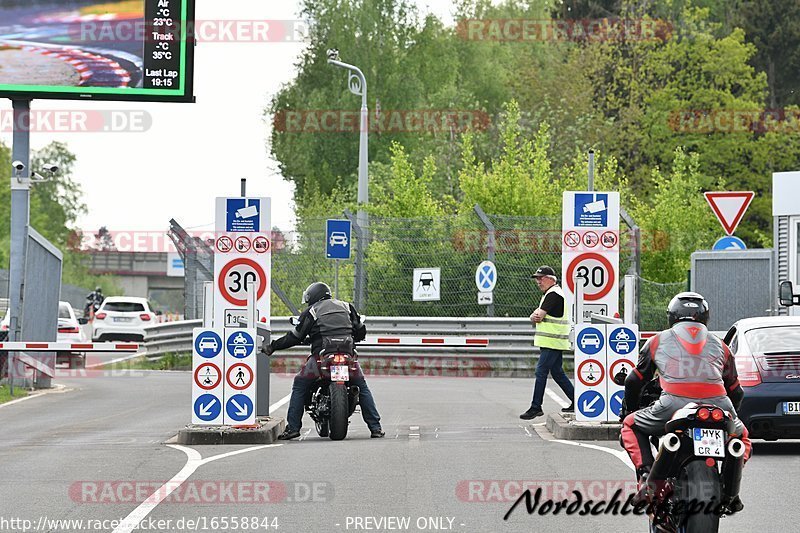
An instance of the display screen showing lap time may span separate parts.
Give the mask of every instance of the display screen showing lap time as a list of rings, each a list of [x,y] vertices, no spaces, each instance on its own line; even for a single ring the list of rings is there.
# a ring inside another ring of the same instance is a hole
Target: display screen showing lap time
[[[157,101],[192,101],[193,43],[190,36],[194,21],[194,0],[47,0],[36,2],[25,0],[7,0],[0,4],[0,97],[19,98],[88,99]]]

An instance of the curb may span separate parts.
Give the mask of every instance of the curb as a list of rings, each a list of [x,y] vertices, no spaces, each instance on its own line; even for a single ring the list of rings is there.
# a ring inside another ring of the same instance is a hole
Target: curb
[[[243,445],[270,444],[276,441],[279,434],[284,430],[286,423],[285,419],[267,417],[262,419],[258,419],[256,427],[241,428],[229,426],[206,426],[188,425],[179,431],[177,437],[177,443],[184,445]]]
[[[559,414],[549,414],[546,423],[546,427],[556,439],[565,440],[617,441],[620,434],[621,424],[617,423],[606,423],[576,422],[573,418],[566,419]]]

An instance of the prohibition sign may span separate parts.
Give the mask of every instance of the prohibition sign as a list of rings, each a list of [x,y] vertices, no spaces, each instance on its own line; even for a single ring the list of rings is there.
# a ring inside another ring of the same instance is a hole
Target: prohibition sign
[[[230,251],[233,247],[233,243],[230,237],[223,235],[217,239],[216,243],[216,247],[218,251],[222,253],[226,253]]]
[[[614,248],[617,243],[617,235],[611,231],[607,231],[602,234],[601,239],[602,245],[607,248]]]
[[[246,295],[248,288],[248,278],[247,274],[253,274],[249,272],[243,275],[237,267],[248,267],[254,271],[258,282],[257,300],[260,300],[264,294],[268,285],[265,272],[261,265],[249,258],[236,258],[225,265],[220,272],[217,282],[220,293],[226,301],[240,307],[247,307]],[[231,289],[226,284],[226,277],[233,272],[239,274],[238,279],[233,280],[235,292],[244,294],[246,297],[240,298],[230,293]]]
[[[246,389],[252,384],[254,375],[252,370],[248,365],[241,363],[237,363],[228,368],[226,375],[227,384],[233,388],[240,391]],[[244,384],[236,384],[241,381]]]
[[[270,247],[270,242],[265,236],[259,236],[254,239],[253,244],[253,249],[258,253],[264,253],[268,251]]]
[[[207,362],[198,366],[194,374],[194,378],[195,384],[204,390],[210,390],[218,386],[221,380],[221,372],[218,366],[213,363]]]
[[[567,247],[572,248],[576,247],[580,242],[580,238],[579,234],[575,231],[567,231],[564,236],[564,243]]]
[[[574,258],[567,268],[566,276],[566,280],[571,293],[575,293],[574,275],[580,264],[591,260],[600,263],[600,267],[594,267],[603,270],[602,275],[602,284],[597,291],[592,293],[586,292],[584,294],[585,300],[592,301],[601,299],[610,292],[616,278],[616,274],[611,263],[605,256],[598,253],[591,252],[582,254]],[[591,274],[586,273],[588,278],[595,278],[593,271]]]
[[[605,372],[602,364],[597,359],[587,359],[579,365],[577,373],[578,378],[583,385],[591,387],[597,385],[603,382]],[[584,371],[586,375],[586,379],[584,379]],[[596,379],[591,379],[593,377]]]
[[[631,371],[632,371],[635,366],[632,361],[628,359],[623,358],[615,361],[610,365],[610,376],[612,380],[624,367],[626,371],[626,375]],[[626,369],[623,365],[627,365]]]
[[[249,251],[251,247],[251,243],[250,239],[246,236],[238,236],[235,242],[236,250],[241,253],[245,253]]]
[[[591,248],[595,247],[599,243],[599,238],[597,234],[593,231],[587,231],[583,236],[583,243],[586,247]]]

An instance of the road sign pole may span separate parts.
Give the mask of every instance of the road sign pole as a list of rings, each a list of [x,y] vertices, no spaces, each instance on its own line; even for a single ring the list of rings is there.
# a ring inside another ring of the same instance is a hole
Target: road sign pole
[[[210,329],[214,327],[213,320],[214,289],[214,285],[213,281],[207,281],[203,283],[203,328]]]
[[[582,278],[576,274],[574,279],[575,295],[575,324],[585,323],[583,309],[584,311],[584,290]]]
[[[339,261],[337,258],[335,261],[335,270],[334,287],[334,291],[335,297],[338,301],[339,297]]]

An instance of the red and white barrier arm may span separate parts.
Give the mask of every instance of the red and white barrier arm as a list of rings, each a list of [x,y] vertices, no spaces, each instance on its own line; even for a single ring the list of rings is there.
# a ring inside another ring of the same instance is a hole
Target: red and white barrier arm
[[[79,343],[57,342],[26,342],[4,342],[0,343],[0,350],[7,351],[29,351],[52,352],[137,352],[141,346],[136,343],[116,343],[112,342],[96,343]]]
[[[455,336],[443,337],[393,336],[367,336],[364,341],[357,344],[356,347],[360,345],[381,346],[448,346],[471,347],[487,347],[489,343],[488,338],[468,337],[459,337]]]

